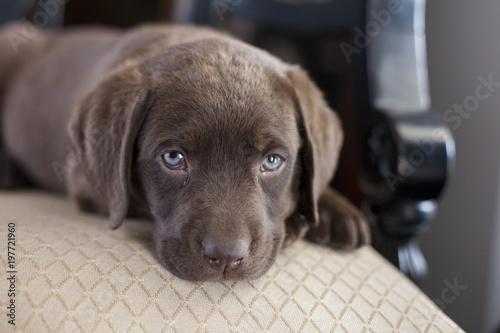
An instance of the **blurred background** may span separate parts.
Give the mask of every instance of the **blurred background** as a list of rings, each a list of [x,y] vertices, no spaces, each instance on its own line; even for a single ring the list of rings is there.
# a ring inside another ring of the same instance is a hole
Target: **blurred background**
[[[148,22],[192,23],[214,26],[270,51],[284,60],[304,66],[324,92],[329,104],[341,115],[346,135],[340,166],[333,185],[370,214],[376,236],[375,247],[416,282],[439,307],[468,332],[500,333],[500,129],[500,1],[441,0],[428,2],[415,0],[200,0],[28,0],[0,0],[0,24],[14,19],[30,22],[39,29],[66,28],[77,25],[95,24],[126,27]],[[411,162],[419,142],[413,135],[421,136],[435,128],[450,136],[445,140],[434,141],[437,151],[427,156],[422,164],[413,158],[414,172],[401,176],[401,156]],[[405,178],[400,188],[386,192],[388,171]],[[428,272],[418,247],[418,242],[427,261]]]

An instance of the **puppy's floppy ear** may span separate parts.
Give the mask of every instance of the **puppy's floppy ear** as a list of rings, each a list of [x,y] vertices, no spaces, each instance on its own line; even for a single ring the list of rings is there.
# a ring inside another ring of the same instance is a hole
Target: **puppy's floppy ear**
[[[337,165],[337,161],[343,138],[340,122],[335,114],[327,105],[320,91],[301,68],[294,66],[289,69],[288,75],[293,85],[297,101],[298,116],[297,114],[299,132],[302,142],[302,147],[299,153],[301,172],[299,194],[299,201],[297,207],[299,215],[303,215],[311,228],[318,224],[318,202],[321,194],[329,184]],[[296,235],[304,234],[303,230],[295,230]],[[302,224],[290,221],[297,226],[291,228],[295,229]],[[303,229],[308,227],[302,223]]]
[[[110,227],[114,229],[120,226],[126,216],[129,205],[129,195],[134,142],[147,112],[144,106],[147,94],[143,81],[143,75],[136,69],[129,67],[116,71],[102,80],[94,90],[84,98],[73,114],[69,126],[70,139],[76,150],[79,160],[70,177],[84,178],[87,189],[70,189],[78,198],[78,191],[86,191],[90,201],[97,202],[106,209],[110,217]]]

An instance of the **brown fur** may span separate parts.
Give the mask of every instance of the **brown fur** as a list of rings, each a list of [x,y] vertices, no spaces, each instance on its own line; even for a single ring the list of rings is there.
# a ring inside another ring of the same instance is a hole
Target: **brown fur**
[[[307,233],[313,240],[342,248],[355,248],[369,241],[369,232],[365,220],[355,207],[328,186],[335,170],[342,139],[340,123],[323,99],[321,93],[300,68],[286,64],[265,52],[209,29],[168,26],[144,26],[124,32],[104,29],[87,29],[58,33],[40,33],[25,45],[20,45],[18,54],[4,52],[0,54],[0,71],[1,125],[0,157],[1,167],[0,188],[13,187],[29,182],[50,189],[68,193],[82,209],[109,215],[111,228],[118,228],[128,214],[155,219],[155,241],[158,258],[174,274],[190,280],[253,279],[265,273],[274,261],[279,249]],[[186,157],[187,169],[170,169],[162,161],[162,153],[179,151]],[[12,49],[8,36],[22,33],[23,25],[10,25],[0,31],[0,49]],[[271,153],[284,158],[284,164],[275,172],[260,172],[262,163]]]

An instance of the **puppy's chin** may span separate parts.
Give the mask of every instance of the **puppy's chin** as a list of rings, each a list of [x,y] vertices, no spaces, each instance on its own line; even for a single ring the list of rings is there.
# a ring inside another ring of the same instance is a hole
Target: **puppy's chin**
[[[265,251],[257,251],[267,253],[263,255],[251,253],[237,269],[215,269],[211,267],[203,257],[201,249],[194,249],[189,245],[176,238],[163,238],[159,235],[155,235],[155,241],[156,253],[161,264],[173,274],[178,277],[185,280],[200,282],[210,281],[245,280],[254,280],[264,275],[274,263],[278,252],[282,245],[283,240],[278,240],[266,242],[273,245]]]

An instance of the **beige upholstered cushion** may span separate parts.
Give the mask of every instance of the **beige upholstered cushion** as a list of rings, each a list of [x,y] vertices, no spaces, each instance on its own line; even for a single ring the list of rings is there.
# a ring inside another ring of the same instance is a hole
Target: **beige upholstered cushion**
[[[152,222],[128,220],[116,231],[109,230],[105,219],[79,213],[74,206],[65,199],[38,192],[0,192],[0,278],[0,305],[3,314],[0,318],[0,332],[8,332],[14,329],[5,315],[8,300],[6,277],[7,224],[11,222],[16,224],[16,330],[27,332],[279,332],[461,332],[460,328],[447,317],[413,284],[388,263],[369,246],[350,254],[321,247],[302,241],[281,252],[274,266],[263,278],[246,282],[194,283],[181,280],[173,276],[158,263],[151,248]]]

